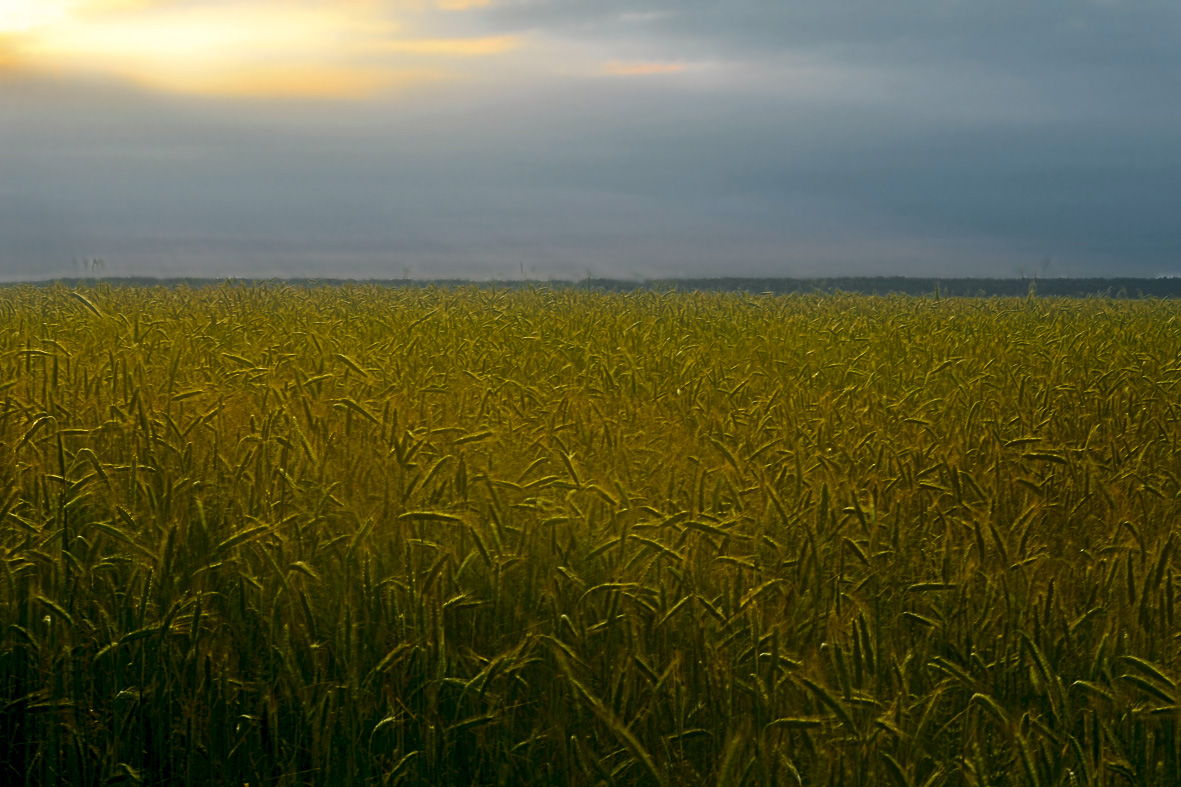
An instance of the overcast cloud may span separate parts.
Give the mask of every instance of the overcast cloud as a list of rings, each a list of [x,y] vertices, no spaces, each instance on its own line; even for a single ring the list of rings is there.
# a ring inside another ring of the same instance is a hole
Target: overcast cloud
[[[266,94],[277,72],[252,70],[236,84],[264,86],[246,96],[226,87],[245,65],[216,63],[217,83],[197,68],[132,79],[141,63],[105,70],[100,63],[56,70],[21,58],[22,37],[0,35],[0,279],[73,275],[84,258],[102,257],[109,274],[264,276],[542,278],[773,275],[1155,275],[1181,272],[1181,144],[1181,4],[1133,0],[969,3],[928,0],[753,0],[628,3],[609,0],[503,2],[444,12],[404,3],[364,4],[373,20],[395,20],[415,38],[375,39],[362,54],[334,52],[329,82],[309,75],[303,85],[348,85],[341,95]],[[314,62],[274,48],[279,67],[311,75]]]

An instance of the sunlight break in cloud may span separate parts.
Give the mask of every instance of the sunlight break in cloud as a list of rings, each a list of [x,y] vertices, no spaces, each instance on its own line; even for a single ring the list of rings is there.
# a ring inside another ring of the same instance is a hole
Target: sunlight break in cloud
[[[438,0],[437,6],[442,10],[451,11],[462,11],[481,8],[485,8],[492,5],[493,0]]]
[[[680,73],[686,70],[686,65],[679,63],[619,61],[611,61],[603,65],[601,73],[610,76],[644,76]]]
[[[36,29],[64,21],[68,16],[68,12],[75,3],[68,0],[0,0],[0,35],[27,33]]]
[[[138,0],[0,0],[0,43],[8,39],[8,60],[43,70],[109,76],[175,92],[229,95],[271,95],[351,97],[368,95],[389,88],[455,76],[438,59],[502,55],[520,44],[514,36],[459,38],[405,36],[400,24],[389,16],[384,4],[369,2],[306,2],[299,5],[262,0],[234,3],[173,3]],[[430,69],[422,65],[423,56],[433,57]]]
[[[519,47],[521,41],[515,36],[497,36],[493,37],[448,39],[420,39],[392,41],[388,45],[388,51],[427,55],[437,55],[455,57],[478,57],[506,53]]]

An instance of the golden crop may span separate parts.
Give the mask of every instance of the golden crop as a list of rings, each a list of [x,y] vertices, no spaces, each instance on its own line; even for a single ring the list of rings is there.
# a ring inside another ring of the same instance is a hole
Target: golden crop
[[[246,286],[232,283],[200,289],[9,287],[0,296],[0,778],[6,783],[746,785],[1174,785],[1181,782],[1181,656],[1176,561],[1181,496],[1181,313],[1174,302],[632,293],[536,289]]]

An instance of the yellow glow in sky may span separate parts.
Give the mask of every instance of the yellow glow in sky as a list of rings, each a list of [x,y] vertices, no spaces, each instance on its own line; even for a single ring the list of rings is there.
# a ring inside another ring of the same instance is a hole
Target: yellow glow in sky
[[[298,3],[263,0],[168,2],[145,0],[0,0],[0,44],[17,53],[16,61],[42,69],[111,76],[172,91],[240,95],[270,95],[359,96],[422,79],[437,79],[447,71],[440,59],[498,55],[518,48],[519,40],[511,37],[448,38],[404,35],[399,24],[388,15],[386,4],[357,0],[307,0]],[[423,66],[423,57],[431,57],[429,70]]]
[[[610,61],[603,66],[602,73],[611,76],[643,76],[679,73],[686,70],[686,66],[680,63],[646,62]]]
[[[450,11],[459,11],[486,7],[492,4],[492,0],[438,0],[438,8]]]
[[[25,33],[66,20],[70,9],[76,4],[70,0],[0,0],[0,34]]]
[[[453,57],[476,57],[506,53],[519,46],[519,39],[514,36],[498,36],[494,37],[447,39],[417,39],[391,42],[388,47],[389,51],[428,55],[437,55]]]

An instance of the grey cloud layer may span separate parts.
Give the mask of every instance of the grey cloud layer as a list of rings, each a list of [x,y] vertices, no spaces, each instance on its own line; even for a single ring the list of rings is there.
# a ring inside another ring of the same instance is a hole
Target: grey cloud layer
[[[495,5],[478,16],[485,28],[588,43],[609,57],[721,63],[722,83],[702,83],[693,72],[645,77],[560,77],[523,87],[492,84],[478,100],[469,94],[387,104],[254,106],[175,98],[84,84],[22,91],[16,83],[0,85],[6,105],[0,123],[0,278],[69,272],[71,258],[104,255],[110,272],[225,275],[466,276],[612,276],[885,274],[1008,276],[1052,261],[1051,275],[1150,275],[1181,270],[1181,226],[1172,215],[1181,200],[1181,70],[1175,45],[1181,5],[1149,2],[818,2],[568,2]]]
[[[756,51],[777,52],[792,46],[908,62],[917,59],[975,59],[995,66],[1056,60],[1155,67],[1180,62],[1175,38],[1181,30],[1181,8],[1170,0],[1057,0],[981,2],[949,0],[731,0],[721,3],[710,0],[657,0],[640,4],[624,0],[537,0],[494,5],[488,16],[496,24],[515,30],[538,30],[576,36],[645,38],[679,42],[703,51],[744,56]]]

